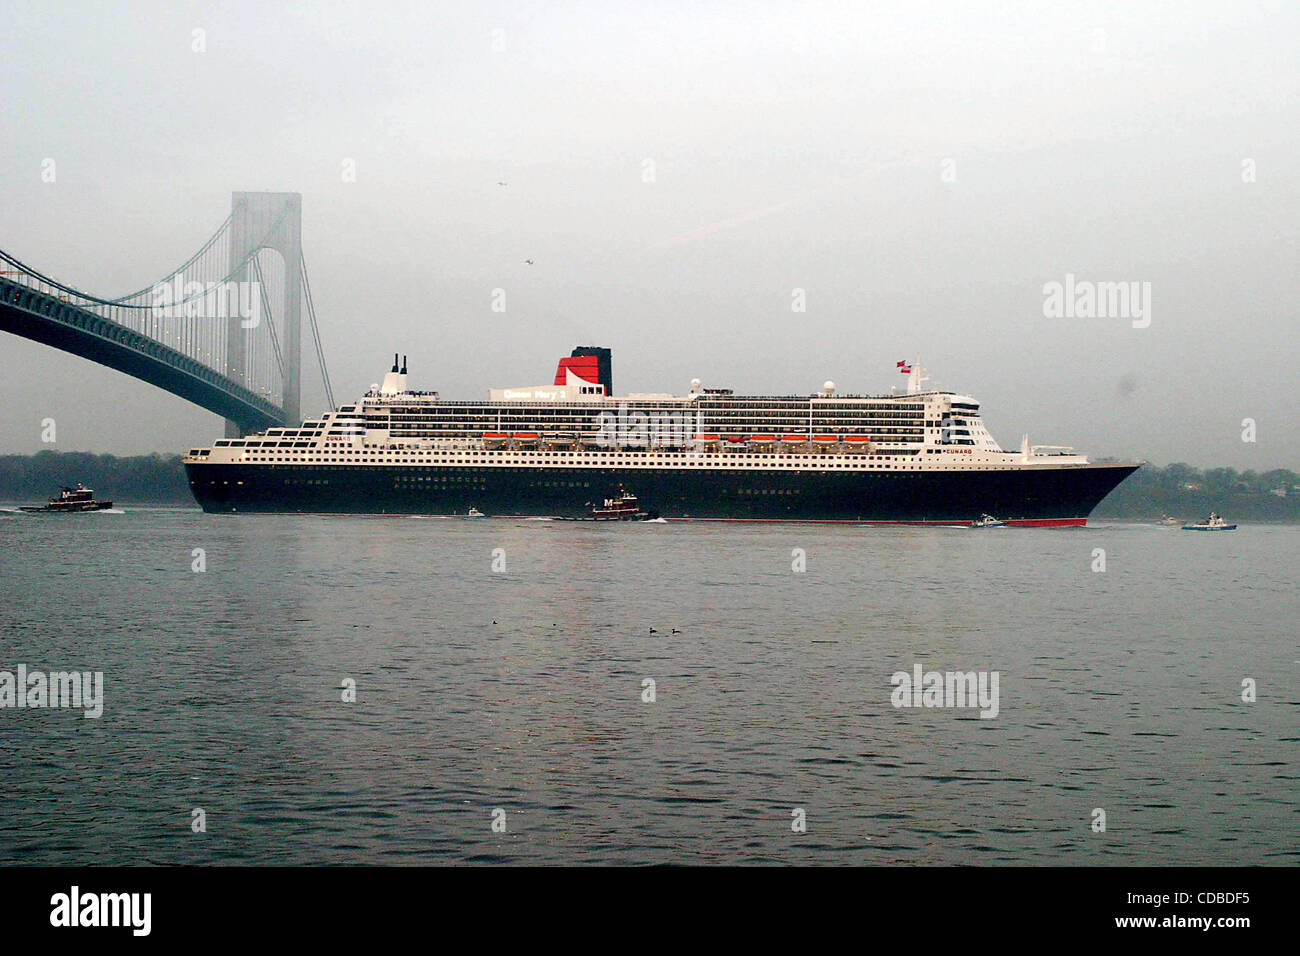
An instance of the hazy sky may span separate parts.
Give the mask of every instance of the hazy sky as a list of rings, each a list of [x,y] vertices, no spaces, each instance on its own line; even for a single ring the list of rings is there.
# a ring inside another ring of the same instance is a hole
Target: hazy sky
[[[748,392],[810,393],[829,377],[843,390],[880,392],[903,383],[893,363],[921,355],[939,386],[977,395],[999,441],[1071,444],[1088,453],[1250,468],[1300,467],[1300,417],[1295,410],[1300,199],[1300,16],[1294,3],[731,3],[97,4],[48,1],[7,3],[0,32],[0,249],[85,291],[113,297],[149,284],[190,256],[227,216],[234,190],[289,190],[303,193],[304,246],[337,400],[349,402],[385,371],[394,350],[409,354],[413,385],[456,397],[486,398],[488,387],[549,382],[557,359],[579,344],[613,347],[616,391],[684,391],[691,378]],[[0,453],[41,450],[41,419],[56,419],[59,449],[122,453],[183,451],[220,435],[220,419],[151,386],[47,347],[0,332]],[[1151,283],[1150,327],[1121,318],[1044,317],[1044,284],[1076,280]],[[309,365],[303,411],[323,411],[322,389]],[[1242,418],[1257,420],[1258,442],[1241,441]],[[507,312],[491,311],[493,289],[506,289]],[[807,312],[792,312],[792,290],[805,289]],[[42,162],[53,158],[57,180],[42,182]],[[194,52],[194,30],[205,30],[206,52]]]

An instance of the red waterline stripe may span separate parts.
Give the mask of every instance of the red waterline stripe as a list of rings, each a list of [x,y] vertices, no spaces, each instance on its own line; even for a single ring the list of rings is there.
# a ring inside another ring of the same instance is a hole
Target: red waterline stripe
[[[715,522],[738,523],[796,523],[904,526],[968,527],[971,522],[954,519],[946,521],[938,520],[866,520],[844,519],[756,518],[715,518],[673,517],[665,519],[670,522]],[[1021,527],[1085,527],[1087,518],[1053,518],[1049,519],[1010,519],[1005,524]]]
[[[1023,527],[1086,527],[1087,518],[1060,518],[1058,519],[1031,519],[1009,520],[1007,524]]]

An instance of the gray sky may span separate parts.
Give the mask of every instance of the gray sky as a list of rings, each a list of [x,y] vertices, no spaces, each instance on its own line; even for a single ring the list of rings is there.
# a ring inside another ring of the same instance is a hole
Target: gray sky
[[[880,392],[904,383],[893,363],[922,355],[936,385],[976,395],[999,441],[1073,444],[1086,453],[1249,468],[1300,467],[1300,418],[1295,411],[1300,118],[1297,5],[1277,2],[1073,4],[953,3],[231,4],[128,3],[103,6],[50,0],[8,4],[0,32],[0,249],[82,290],[111,297],[148,285],[191,255],[228,215],[232,190],[292,190],[304,194],[304,245],[337,400],[348,402],[383,374],[394,350],[409,354],[413,385],[456,397],[487,398],[487,387],[549,382],[557,358],[579,343],[613,347],[616,391],[683,391],[690,380],[764,393],[810,393],[829,377],[843,390]],[[59,450],[179,452],[220,434],[218,418],[139,381],[12,335],[0,334],[0,453],[41,450],[41,419],[56,419]],[[1150,282],[1152,319],[1044,317],[1044,285],[1069,273],[1088,281]],[[315,368],[307,367],[304,412],[324,410]],[[1258,421],[1258,442],[1240,440],[1245,417]],[[492,312],[492,289],[506,289],[507,312]],[[791,312],[793,289],[806,290],[807,312]],[[44,159],[56,160],[56,182],[41,182]],[[206,30],[206,52],[192,51],[193,30]]]

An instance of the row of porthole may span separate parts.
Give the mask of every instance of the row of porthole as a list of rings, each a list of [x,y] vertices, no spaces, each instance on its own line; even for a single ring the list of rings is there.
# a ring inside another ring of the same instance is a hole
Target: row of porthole
[[[802,463],[814,461],[851,464],[879,460],[887,456],[792,455],[700,456],[683,453],[633,453],[625,455],[621,453],[549,453],[527,457],[485,456],[481,453],[470,453],[474,457],[464,458],[444,453],[422,458],[415,454],[387,453],[340,458],[318,453],[300,456],[293,450],[244,453],[248,460],[267,461],[280,461],[287,457],[331,462],[386,461],[396,463],[439,463],[451,461],[464,461],[476,464],[492,464],[498,462],[535,461],[547,464],[563,462],[582,463],[588,461],[626,461],[639,464],[661,462],[677,465],[703,466],[719,464],[739,464],[750,465],[763,462]]]
[[[634,461],[627,464],[646,466],[650,468],[670,468],[675,470],[684,467],[708,468],[712,470],[727,471],[763,469],[801,472],[831,469],[852,471],[922,469],[920,464],[910,463],[894,465],[824,462],[813,468],[806,467],[792,468],[775,463],[760,463],[746,467],[720,467],[717,463],[697,462],[662,463]],[[398,461],[385,465],[382,458],[365,458],[367,459],[307,460],[329,465],[341,465],[352,464],[363,465],[374,464],[389,467],[396,465],[423,465],[435,467],[457,461],[456,459],[433,459],[409,461]],[[263,464],[299,464],[290,459],[256,456],[252,456],[246,461]],[[463,460],[469,464],[490,467],[506,467],[484,459]],[[950,470],[950,466],[936,466],[923,470]],[[997,466],[970,466],[964,470],[979,468],[991,469]],[[590,468],[598,466],[593,464],[584,466]]]
[[[966,472],[981,470],[1007,471],[1012,470],[1004,467],[979,465],[971,466],[939,466],[924,468],[916,465],[906,466],[883,466],[870,466],[871,468],[886,470],[909,471],[920,474],[948,470],[954,470]],[[421,481],[448,482],[473,482],[480,479],[468,478],[399,478],[395,481],[417,482]],[[802,469],[798,470],[787,470],[794,474],[802,475],[807,474],[824,475],[833,473],[825,469]],[[521,469],[503,468],[498,470],[510,473],[530,473],[535,469]],[[359,465],[364,469],[390,471],[388,466],[379,466]],[[722,473],[734,473],[738,469],[714,469]],[[582,483],[581,487],[588,487],[587,483]],[[867,469],[857,469],[858,473]]]

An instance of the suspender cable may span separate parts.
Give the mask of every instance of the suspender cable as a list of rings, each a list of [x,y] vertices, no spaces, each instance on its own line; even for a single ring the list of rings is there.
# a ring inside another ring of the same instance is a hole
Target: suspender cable
[[[274,356],[277,366],[283,375],[283,361],[277,337],[274,328],[270,306],[266,292],[266,286],[260,263],[255,257],[253,264],[258,278],[263,310],[266,314],[268,331],[274,350]]]
[[[300,252],[300,269],[302,276],[303,290],[324,387],[328,406],[332,410],[337,408],[328,374],[310,287],[305,259]]]

